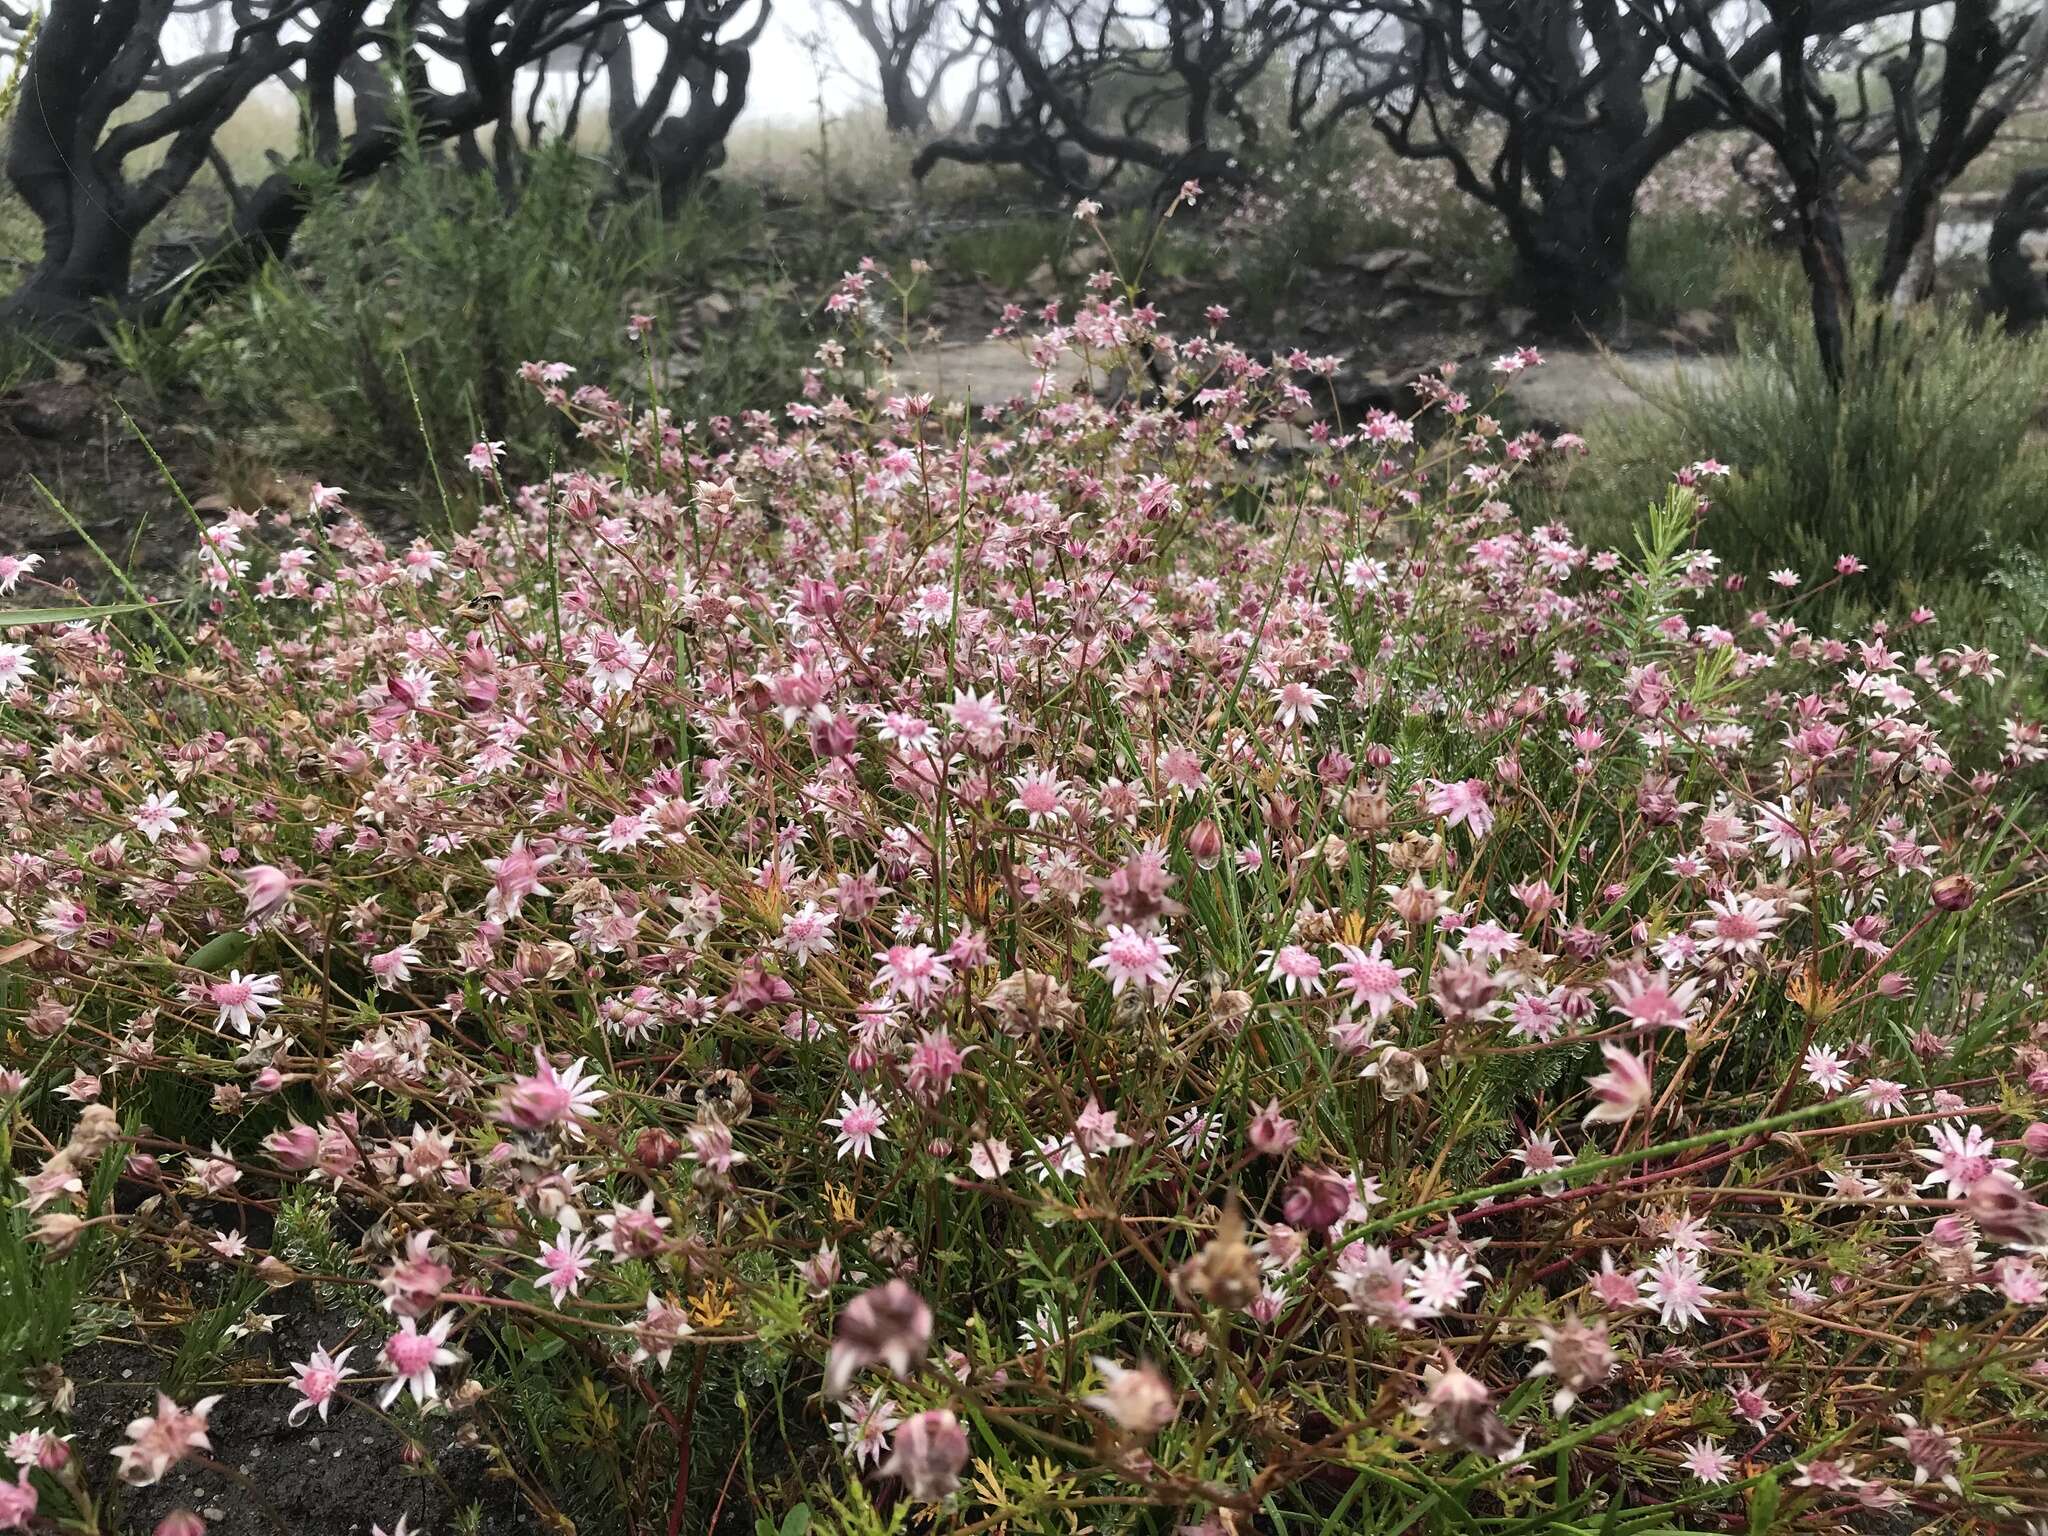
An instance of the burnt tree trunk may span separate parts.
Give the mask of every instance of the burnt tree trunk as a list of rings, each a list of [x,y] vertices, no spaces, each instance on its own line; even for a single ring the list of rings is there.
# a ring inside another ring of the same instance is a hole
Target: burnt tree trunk
[[[83,182],[29,206],[43,222],[43,253],[28,278],[0,303],[0,329],[17,328],[65,349],[87,344],[98,335],[100,307],[126,292],[134,261],[134,238],[105,202],[94,202]]]
[[[42,251],[28,279],[0,306],[0,325],[19,326],[67,346],[91,338],[96,305],[126,289],[134,259],[134,238],[120,212],[126,189],[106,179],[89,154],[81,156],[80,89],[98,58],[122,40],[111,31],[123,21],[131,28],[140,21],[139,8],[129,5],[124,16],[110,16],[100,24],[82,7],[56,7],[45,21],[25,67],[20,109],[14,114],[5,161],[6,174],[42,231]]]
[[[914,56],[899,57],[884,55],[879,58],[879,80],[887,132],[901,134],[920,134],[929,130],[931,123],[928,99],[917,87],[913,74]]]
[[[2000,29],[1993,0],[1957,0],[1945,46],[1932,135],[1923,135],[1917,88],[1926,50],[1917,12],[1910,44],[1884,71],[1891,92],[1899,155],[1899,177],[1873,296],[1897,308],[1926,299],[1933,287],[1941,199],[1949,186],[1990,144],[2042,72],[2048,53],[2048,5],[2040,8],[2009,36]],[[1995,99],[1978,110],[2002,69],[2017,52],[2020,60]]]
[[[645,97],[618,128],[617,149],[625,172],[655,182],[665,215],[674,213],[685,196],[724,162],[726,137],[745,104],[750,73],[751,43],[759,28],[733,43],[671,35],[663,64]],[[680,86],[688,96],[683,113],[671,117],[667,111]]]
[[[607,125],[615,154],[624,143],[638,107],[637,86],[634,75],[632,40],[626,28],[619,27],[616,46],[609,49],[604,56],[607,98]]]
[[[2027,232],[2048,229],[2048,167],[2036,167],[2018,172],[2001,202],[1990,231],[1987,252],[1987,308],[2002,316],[2007,330],[2016,334],[2048,324],[2048,276],[2035,268],[2022,244]]]
[[[1793,20],[1785,25],[1780,57],[1780,104],[1784,134],[1776,148],[1792,185],[1802,269],[1808,283],[1815,334],[1824,371],[1831,382],[1839,388],[1846,368],[1847,336],[1855,311],[1839,205],[1839,164],[1834,105],[1822,88],[1808,79],[1804,47],[1811,32],[1811,0],[1800,0],[1786,9]]]
[[[1621,305],[1626,281],[1637,188],[1635,180],[1611,170],[1603,174],[1575,167],[1547,191],[1540,205],[1525,217],[1508,220],[1515,253],[1516,298],[1533,312],[1536,324],[1550,330],[1569,330],[1605,320]]]

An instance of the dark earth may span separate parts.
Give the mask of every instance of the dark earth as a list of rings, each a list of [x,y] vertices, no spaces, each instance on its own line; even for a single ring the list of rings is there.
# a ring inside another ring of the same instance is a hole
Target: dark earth
[[[508,1482],[491,1476],[486,1451],[458,1443],[462,1426],[438,1414],[425,1419],[425,1456],[408,1466],[405,1437],[386,1420],[337,1400],[327,1424],[309,1414],[294,1428],[286,1418],[299,1396],[289,1385],[289,1361],[306,1359],[318,1344],[333,1348],[350,1333],[359,1346],[349,1364],[368,1368],[380,1336],[339,1311],[314,1311],[295,1287],[255,1304],[282,1314],[269,1334],[255,1333],[225,1346],[224,1360],[207,1362],[206,1375],[237,1380],[210,1415],[213,1443],[235,1451],[234,1470],[250,1483],[191,1461],[174,1466],[159,1485],[119,1491],[117,1514],[104,1528],[146,1536],[162,1517],[181,1507],[202,1515],[212,1536],[367,1536],[376,1525],[391,1533],[402,1513],[418,1536],[473,1530],[479,1536],[524,1536],[541,1530]],[[152,1411],[165,1364],[161,1352],[110,1336],[76,1351],[66,1359],[66,1372],[76,1387],[73,1452],[84,1459],[95,1487],[114,1489],[112,1453],[131,1419]],[[474,1505],[482,1516],[472,1528],[457,1518]],[[275,1385],[241,1385],[242,1378],[283,1377]]]

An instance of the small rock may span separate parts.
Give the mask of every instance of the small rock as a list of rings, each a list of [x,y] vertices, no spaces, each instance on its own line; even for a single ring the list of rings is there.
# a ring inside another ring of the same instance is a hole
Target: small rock
[[[1341,263],[1369,276],[1385,276],[1398,270],[1425,267],[1430,263],[1422,252],[1408,248],[1386,248],[1370,252],[1362,256],[1348,259]]]
[[[1434,279],[1417,277],[1410,280],[1410,286],[1422,293],[1451,300],[1470,300],[1484,298],[1487,290],[1479,287],[1455,284]]]
[[[1720,319],[1715,311],[1704,309],[1691,309],[1682,312],[1675,317],[1672,328],[1680,334],[1698,340],[1707,339],[1715,333]]]
[[[9,418],[16,429],[27,436],[48,439],[72,438],[85,428],[94,413],[95,396],[85,383],[65,383],[59,378],[32,383],[24,387],[8,408]]]

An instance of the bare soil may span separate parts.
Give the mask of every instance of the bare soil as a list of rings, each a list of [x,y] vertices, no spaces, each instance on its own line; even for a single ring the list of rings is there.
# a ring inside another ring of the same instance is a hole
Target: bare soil
[[[104,595],[112,579],[93,546],[158,590],[194,542],[191,521],[152,454],[152,448],[189,496],[203,496],[209,489],[211,454],[203,436],[162,410],[125,414],[107,376],[74,365],[0,397],[0,553],[39,553],[45,562],[40,579],[74,585],[87,594]]]
[[[455,1529],[457,1512],[474,1505],[482,1511],[477,1536],[528,1536],[541,1530],[509,1482],[491,1477],[486,1451],[460,1443],[461,1426],[439,1415],[428,1419],[423,1453],[409,1460],[405,1438],[388,1422],[366,1411],[338,1404],[326,1424],[310,1414],[295,1428],[286,1419],[298,1395],[289,1385],[289,1361],[306,1359],[316,1345],[335,1346],[353,1327],[349,1317],[312,1310],[297,1287],[257,1306],[281,1313],[270,1334],[252,1333],[206,1364],[209,1377],[228,1376],[236,1381],[211,1414],[211,1439],[233,1458],[232,1472],[188,1462],[175,1466],[158,1486],[123,1490],[118,1515],[104,1529],[145,1536],[165,1514],[184,1507],[204,1517],[211,1536],[365,1536],[377,1525],[390,1532],[402,1513],[420,1536],[437,1536]],[[92,1469],[95,1486],[111,1485],[112,1452],[130,1419],[152,1412],[167,1358],[139,1342],[109,1336],[71,1354],[64,1366],[77,1388],[74,1450]],[[362,1366],[378,1341],[374,1335],[350,1363]],[[275,1385],[244,1384],[274,1376]]]

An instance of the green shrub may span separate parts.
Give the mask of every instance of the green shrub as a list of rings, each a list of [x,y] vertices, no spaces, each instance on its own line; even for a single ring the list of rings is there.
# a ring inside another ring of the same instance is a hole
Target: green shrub
[[[666,311],[693,302],[738,268],[765,236],[760,202],[742,193],[715,192],[665,222],[649,197],[614,200],[574,152],[558,148],[537,155],[516,204],[508,209],[489,178],[415,156],[386,177],[351,195],[328,196],[309,221],[289,265],[272,266],[246,295],[203,321],[216,343],[202,350],[197,379],[209,395],[276,429],[362,488],[421,482],[431,453],[443,464],[477,438],[505,439],[517,462],[535,468],[559,451],[559,427],[516,376],[521,362],[574,357],[580,382],[647,384],[651,365],[666,402],[680,411],[773,404],[804,358],[800,326],[787,302],[690,316],[694,356],[668,355],[679,336]],[[652,360],[625,332],[632,312],[655,314]]]
[[[1740,362],[1719,378],[1682,378],[1649,394],[1650,409],[1595,425],[1587,468],[1554,494],[1554,510],[1598,543],[1616,540],[1661,491],[1669,465],[1713,457],[1733,467],[1728,480],[1714,484],[1699,536],[1735,570],[1757,575],[1785,565],[1817,577],[1845,553],[1868,564],[1852,593],[1873,603],[1894,594],[1913,597],[1985,578],[2008,550],[2044,547],[2043,505],[2048,505],[2048,453],[2035,428],[2048,388],[2048,339],[2016,340],[1976,326],[1959,308],[1932,308],[1902,318],[1868,311],[1855,323],[1847,376],[1837,391],[1822,371],[1801,288],[1781,279],[1741,330]]]
[[[1724,213],[1689,210],[1638,216],[1631,235],[1626,293],[1630,314],[1655,322],[1692,310],[1716,307],[1728,298],[1731,273],[1742,269],[1754,243],[1751,233],[1741,222]]]
[[[1034,273],[1044,266],[1057,266],[1074,240],[1072,219],[1059,215],[1024,215],[981,223],[946,238],[941,249],[942,264],[950,273],[979,276],[999,288],[1015,290],[1027,287]]]

